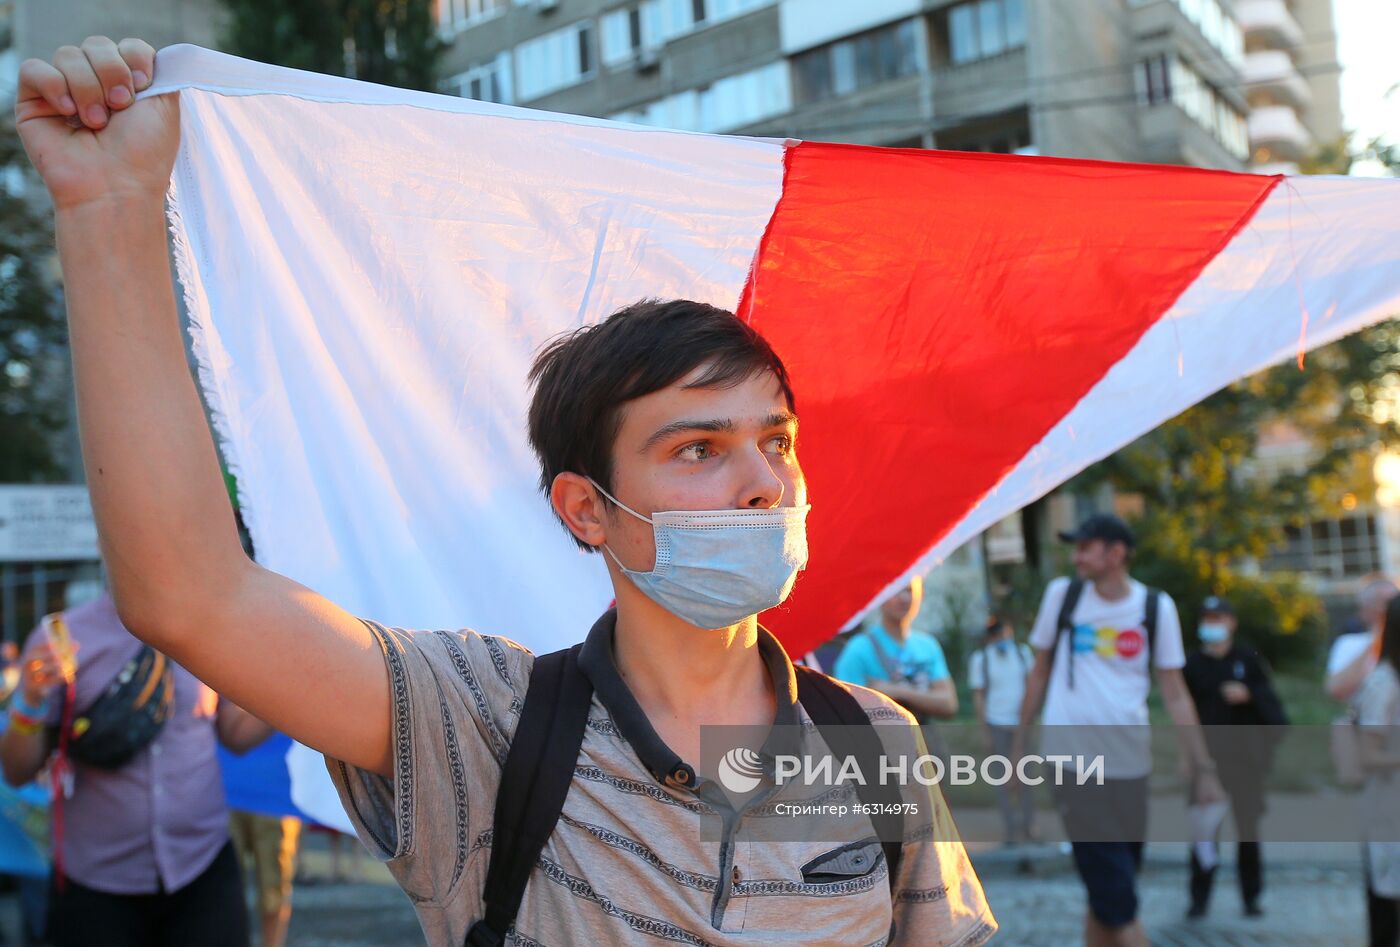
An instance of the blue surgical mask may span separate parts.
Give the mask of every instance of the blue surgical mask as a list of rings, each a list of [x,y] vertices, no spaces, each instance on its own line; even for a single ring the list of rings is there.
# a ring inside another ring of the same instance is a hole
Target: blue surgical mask
[[[1006,654],[1010,649],[1011,645],[1010,641],[1004,639],[996,642],[996,648],[999,654]]]
[[[1218,643],[1229,639],[1230,631],[1227,624],[1216,622],[1202,622],[1198,630],[1198,638],[1205,643]]]
[[[656,552],[654,569],[647,572],[629,570],[605,544],[605,551],[642,592],[671,613],[697,627],[707,629],[725,628],[783,602],[790,594],[797,575],[807,564],[808,552],[805,522],[811,505],[764,510],[747,509],[656,512],[649,518],[627,507],[590,479],[601,493],[626,512],[652,525]]]

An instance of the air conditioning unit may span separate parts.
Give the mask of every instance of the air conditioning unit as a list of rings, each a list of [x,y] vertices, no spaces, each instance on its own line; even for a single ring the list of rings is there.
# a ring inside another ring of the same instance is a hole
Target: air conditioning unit
[[[638,50],[634,59],[634,70],[639,73],[646,73],[654,71],[659,67],[661,58],[660,50],[655,47],[643,47]]]
[[[538,14],[546,14],[555,11],[559,4],[559,0],[533,0],[533,7]]]

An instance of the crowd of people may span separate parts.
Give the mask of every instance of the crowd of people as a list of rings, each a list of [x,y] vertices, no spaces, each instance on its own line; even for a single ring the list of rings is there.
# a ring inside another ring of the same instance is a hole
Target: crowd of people
[[[1084,940],[1089,944],[1144,944],[1136,884],[1147,833],[1150,762],[1145,746],[1149,695],[1154,679],[1179,736],[1191,801],[1207,817],[1206,836],[1189,845],[1189,919],[1205,918],[1220,863],[1219,841],[1228,809],[1236,839],[1236,873],[1243,913],[1253,918],[1263,914],[1264,869],[1260,841],[1268,775],[1289,717],[1273,685],[1271,669],[1259,653],[1237,637],[1238,617],[1230,601],[1213,594],[1200,603],[1195,645],[1188,652],[1175,603],[1165,591],[1149,588],[1130,576],[1135,536],[1122,519],[1101,513],[1059,537],[1073,546],[1073,575],[1050,582],[1026,641],[1018,641],[1011,621],[994,613],[966,663],[967,684],[973,699],[972,715],[987,753],[1015,760],[1025,752],[1033,724],[1072,730],[1112,726],[1141,739],[1135,749],[1109,756],[1103,787],[1054,786],[1052,800],[1069,837],[1074,863],[1088,893]],[[1395,687],[1400,631],[1400,601],[1394,581],[1380,575],[1362,582],[1356,617],[1332,645],[1327,664],[1325,691],[1348,708],[1361,736],[1358,753],[1368,834],[1365,850],[1369,931],[1372,947],[1396,947],[1400,854],[1394,797],[1395,747],[1390,744],[1400,707]],[[959,705],[951,669],[937,637],[913,628],[924,590],[917,579],[885,602],[859,630],[808,657],[843,680],[882,691],[926,722],[955,719]],[[1032,787],[1012,779],[995,787],[1006,844],[1038,841],[1036,799]],[[1043,741],[1064,747],[1064,732],[1049,731]],[[930,749],[936,752],[937,728],[929,728]]]
[[[16,100],[19,132],[53,199],[76,374],[82,445],[112,592],[47,620],[26,644],[0,750],[6,780],[19,785],[44,772],[53,792],[49,938],[56,944],[247,944],[250,938],[234,838],[273,867],[258,875],[259,923],[266,944],[286,935],[288,826],[240,817],[230,832],[216,747],[245,752],[277,729],[320,752],[358,836],[406,890],[429,944],[578,943],[693,942],[984,943],[998,930],[991,906],[946,810],[930,792],[931,831],[908,832],[876,789],[854,822],[815,821],[803,848],[751,842],[775,806],[798,798],[776,775],[776,756],[867,752],[876,719],[896,722],[880,739],[918,747],[917,724],[957,715],[958,696],[938,641],[913,629],[921,583],[894,596],[832,666],[853,688],[794,663],[756,616],[786,600],[807,560],[807,483],[797,456],[796,399],[780,355],[735,314],[693,300],[641,300],[544,348],[530,372],[529,436],[549,506],[581,550],[602,555],[616,599],[577,646],[539,657],[508,640],[471,631],[406,631],[363,619],[252,560],[240,545],[204,410],[191,380],[170,280],[163,199],[178,145],[178,98],[136,96],[154,80],[154,52],[146,43],[95,38],[22,66]],[[1199,723],[1283,720],[1262,663],[1234,641],[1233,609],[1218,597],[1204,603],[1200,653],[1189,660],[1175,603],[1131,577],[1133,534],[1119,519],[1098,515],[1061,537],[1073,546],[1075,575],[1051,582],[1023,648],[1006,622],[995,621],[968,669],[988,746],[1021,756],[1039,720],[1043,738],[1078,727],[1145,731],[1153,682],[1178,732],[1193,806],[1231,805],[1246,828],[1262,808],[1250,775],[1214,758]],[[1110,758],[1103,784],[1052,792],[1087,893],[1087,944],[1144,944],[1136,882],[1145,835],[1150,754],[1135,742]],[[1374,611],[1365,641],[1334,661],[1333,693],[1354,701],[1367,799],[1394,775],[1400,616],[1394,603]],[[757,727],[769,733],[738,795],[698,768],[703,726]],[[1396,835],[1375,834],[1365,848],[1374,937],[1395,928]],[[1001,805],[1009,840],[1035,837],[1034,805],[1008,795]],[[1193,912],[1205,913],[1215,866],[1203,848],[1192,865]],[[1260,911],[1261,858],[1241,855],[1245,908]],[[696,833],[696,813],[716,814],[716,840]]]
[[[106,594],[46,618],[9,662],[17,669],[0,746],[0,762],[7,783],[21,787],[41,775],[52,788],[53,863],[44,917],[25,919],[31,943],[249,944],[243,878],[251,881],[254,925],[264,947],[285,943],[301,821],[270,799],[262,812],[226,810],[217,748],[264,757],[267,768],[243,767],[248,794],[278,783],[288,739],[213,691],[123,628],[110,595]],[[1289,723],[1265,660],[1237,637],[1238,621],[1230,601],[1213,595],[1200,604],[1196,647],[1187,654],[1172,598],[1130,578],[1133,532],[1118,518],[1100,514],[1061,538],[1074,546],[1074,576],[1050,583],[1026,642],[1008,619],[994,614],[965,664],[974,718],[986,753],[1012,758],[1024,752],[1031,724],[1145,726],[1151,667],[1177,725],[1201,724],[1201,743],[1185,743],[1195,802],[1227,799],[1235,830],[1237,882],[1245,915],[1262,914],[1263,870],[1259,832],[1275,741],[1230,739],[1229,727],[1281,727]],[[1087,895],[1086,944],[1143,944],[1135,885],[1146,829],[1148,804],[1146,759],[1132,755],[1137,764],[1110,771],[1104,787],[1089,794],[1055,786],[1053,802],[1064,823]],[[1375,577],[1362,584],[1356,618],[1331,646],[1324,685],[1358,726],[1363,783],[1374,788],[1393,777],[1398,749],[1388,741],[1400,719],[1400,594],[1388,578]],[[913,628],[923,601],[923,581],[917,578],[883,602],[863,628],[808,659],[830,661],[835,678],[885,693],[927,724],[956,719],[960,710],[953,674],[937,636]],[[1373,947],[1396,944],[1400,881],[1400,832],[1382,794],[1367,789],[1363,824],[1374,830],[1363,848],[1369,923]],[[1033,787],[1012,780],[995,787],[1005,840],[1011,846],[1040,840]],[[1221,817],[1209,838],[1190,846],[1189,918],[1205,917],[1218,867]]]

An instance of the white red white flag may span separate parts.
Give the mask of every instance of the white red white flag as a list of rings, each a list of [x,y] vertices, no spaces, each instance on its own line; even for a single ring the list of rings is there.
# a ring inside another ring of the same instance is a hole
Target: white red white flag
[[[407,627],[473,627],[547,650],[578,640],[612,595],[601,561],[576,551],[536,488],[537,467],[525,440],[526,371],[541,342],[643,297],[687,297],[738,311],[774,344],[794,379],[812,500],[810,565],[787,606],[764,618],[796,654],[826,639],[895,584],[1094,462],[1227,383],[1400,311],[1400,180],[1269,177],[1187,168],[747,139],[651,129],[395,89],[266,66],[183,45],[161,51],[153,93],[180,90],[183,139],[171,190],[176,257],[204,387],[261,561],[364,616]]]

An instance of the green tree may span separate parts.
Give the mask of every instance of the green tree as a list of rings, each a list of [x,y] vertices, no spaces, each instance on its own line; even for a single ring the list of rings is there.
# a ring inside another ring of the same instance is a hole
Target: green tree
[[[436,89],[438,61],[444,46],[436,31],[433,0],[224,0],[230,15],[224,47],[230,53],[274,64],[417,90]]]
[[[27,161],[11,118],[0,121],[0,446],[0,482],[28,482],[60,478],[64,473],[54,447],[66,424],[65,326],[52,268],[53,238],[47,213],[31,201],[25,190]]]
[[[1295,362],[1278,366],[1227,387],[1081,474],[1070,489],[1088,493],[1107,483],[1118,493],[1140,497],[1143,512],[1135,525],[1142,538],[1136,573],[1174,593],[1190,620],[1192,604],[1211,591],[1248,599],[1255,605],[1255,629],[1289,635],[1305,632],[1309,641],[1258,643],[1277,660],[1308,657],[1322,631],[1317,601],[1292,578],[1253,579],[1238,573],[1242,561],[1262,559],[1284,542],[1286,530],[1374,500],[1373,465],[1380,451],[1400,445],[1400,321],[1391,319],[1308,354],[1301,370]],[[1262,436],[1273,431],[1302,439],[1310,449],[1295,465],[1270,470],[1257,459]]]
[[[1242,561],[1262,559],[1285,541],[1285,530],[1374,500],[1374,460],[1384,450],[1400,447],[1400,320],[1392,319],[1351,335],[1291,362],[1271,368],[1223,389],[1080,475],[1069,488],[1086,494],[1108,484],[1118,493],[1140,497],[1143,511],[1136,524],[1142,537],[1137,573],[1177,595],[1189,620],[1195,603],[1213,591],[1244,601],[1253,614],[1241,626],[1297,637],[1295,641],[1256,642],[1277,659],[1305,658],[1323,633],[1321,612],[1315,599],[1292,577],[1251,578],[1237,572]],[[1400,174],[1400,152],[1376,140],[1359,147],[1346,138],[1322,148],[1304,168],[1315,173],[1344,173],[1359,159],[1377,160]],[[1296,466],[1268,469],[1258,460],[1261,437],[1282,433],[1302,439],[1310,449]]]

